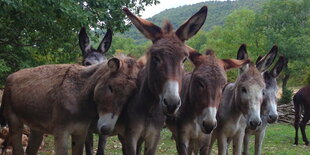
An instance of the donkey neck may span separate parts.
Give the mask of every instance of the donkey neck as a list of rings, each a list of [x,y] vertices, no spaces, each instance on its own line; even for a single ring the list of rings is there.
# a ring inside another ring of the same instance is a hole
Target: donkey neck
[[[144,69],[140,71],[140,76],[138,77],[142,80],[139,80],[140,82],[139,86],[140,84],[138,95],[139,99],[141,104],[148,105],[148,107],[153,106],[155,104],[159,104],[160,101],[159,94],[154,93],[151,89],[149,84],[152,82],[148,81],[148,75],[146,70],[144,67]]]

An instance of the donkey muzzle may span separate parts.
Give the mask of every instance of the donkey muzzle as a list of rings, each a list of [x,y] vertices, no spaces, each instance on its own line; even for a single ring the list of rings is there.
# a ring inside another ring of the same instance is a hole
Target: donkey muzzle
[[[272,114],[268,115],[267,123],[268,122],[269,123],[275,123],[278,118],[278,115],[276,114]]]
[[[202,131],[206,134],[211,134],[212,131],[216,128],[217,124],[216,122],[212,123],[209,123],[203,122],[202,127],[203,125]]]
[[[98,130],[100,134],[107,135],[111,134],[113,132],[116,122],[118,118],[118,116],[111,113],[106,113],[108,114],[99,115],[99,119],[97,125],[97,130]]]
[[[175,115],[181,105],[181,100],[179,94],[179,83],[176,81],[167,81],[164,85],[163,92],[161,96],[161,101],[163,108],[164,113],[169,116],[171,116]]]

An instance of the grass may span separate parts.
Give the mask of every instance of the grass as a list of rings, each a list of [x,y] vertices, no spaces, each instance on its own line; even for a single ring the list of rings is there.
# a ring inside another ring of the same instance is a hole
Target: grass
[[[301,135],[299,135],[299,145],[297,146],[293,145],[294,141],[294,135],[295,135],[293,126],[285,124],[275,124],[268,127],[264,141],[262,152],[263,155],[305,155],[310,154],[310,146],[305,146],[302,140]],[[169,130],[165,129],[161,133],[161,139],[159,144],[157,150],[156,154],[161,155],[174,155],[178,153],[175,148],[175,144],[174,140],[171,140],[171,134]],[[121,149],[121,145],[116,137],[109,137],[106,149],[106,155],[118,155],[122,154]],[[39,154],[44,155],[50,154],[53,150],[53,140],[52,136],[45,137],[45,145]],[[254,138],[252,135],[250,146],[250,154],[254,154]],[[213,154],[216,154],[217,150],[216,146],[213,146]],[[308,137],[310,138],[310,127],[308,127],[306,132],[308,133]]]

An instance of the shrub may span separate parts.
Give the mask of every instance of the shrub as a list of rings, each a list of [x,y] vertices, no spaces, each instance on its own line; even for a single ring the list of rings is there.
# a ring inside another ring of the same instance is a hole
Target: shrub
[[[281,99],[280,97],[279,103],[282,104],[287,104],[291,102],[292,101],[293,91],[293,90],[286,88],[284,90],[283,88]]]

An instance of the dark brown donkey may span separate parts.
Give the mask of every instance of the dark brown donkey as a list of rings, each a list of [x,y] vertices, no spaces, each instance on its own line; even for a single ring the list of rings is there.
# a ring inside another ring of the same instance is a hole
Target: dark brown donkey
[[[207,138],[207,134],[210,134],[217,124],[216,115],[220,101],[223,88],[227,82],[227,79],[225,71],[229,69],[238,67],[250,61],[248,60],[222,59],[218,59],[215,55],[213,51],[207,51],[205,55],[195,52],[190,53],[190,59],[195,66],[194,71],[185,75],[183,78],[182,89],[181,94],[182,104],[179,111],[179,115],[174,118],[168,118],[166,122],[168,127],[172,132],[177,144],[178,155],[190,154],[193,150],[196,155],[200,150],[200,154],[207,154],[207,144],[211,137]]]
[[[82,53],[83,59],[82,63],[85,67],[86,66],[107,62],[106,53],[110,47],[112,40],[112,31],[108,28],[107,32],[103,38],[97,49],[94,49],[91,45],[90,40],[86,32],[86,31],[85,27],[82,27],[79,33],[79,43]],[[85,143],[85,149],[86,155],[92,155],[93,153],[93,132],[98,133],[97,130],[96,124],[98,119],[96,119],[92,121],[89,132],[87,135]],[[96,155],[103,155],[104,153],[105,138],[104,135],[99,135],[98,146]]]
[[[140,18],[134,15],[125,7],[124,11],[133,24],[145,35],[145,37],[153,41],[153,45],[149,49],[147,53],[147,64],[140,72],[138,78],[138,90],[119,119],[120,121],[117,123],[122,130],[117,131],[121,138],[126,155],[136,155],[140,150],[142,142],[145,142],[144,154],[150,155],[155,154],[156,149],[160,136],[160,132],[164,124],[166,118],[165,115],[174,115],[178,110],[181,104],[179,93],[180,93],[183,73],[183,63],[187,58],[189,53],[189,49],[183,42],[195,35],[204,23],[207,15],[207,7],[204,6],[178,29],[174,32],[171,24],[166,22],[162,29],[146,20]]]
[[[46,65],[28,69],[21,70],[12,74],[7,78],[6,85],[4,90],[2,106],[1,108],[2,114],[8,122],[10,131],[9,136],[9,141],[13,147],[13,155],[24,155],[21,138],[23,124],[29,125],[31,131],[30,140],[26,153],[29,155],[36,154],[43,138],[43,133],[53,134],[55,142],[55,154],[60,155],[64,155],[68,154],[67,145],[68,136],[72,135],[72,155],[83,155],[83,146],[90,122],[99,114],[98,128],[104,133],[112,132],[123,106],[136,88],[136,79],[140,68],[134,59],[124,56],[110,59],[107,63],[103,63],[87,67],[72,64],[54,65]]]
[[[306,86],[302,88],[294,95],[293,99],[295,112],[295,119],[294,123],[295,131],[295,145],[298,145],[298,131],[299,127],[300,127],[303,139],[303,140],[305,143],[305,145],[309,145],[309,142],[306,136],[305,130],[308,120],[309,122],[310,116],[310,86]],[[300,123],[301,112],[303,108],[304,111],[302,120]]]
[[[97,49],[94,49],[91,45],[90,40],[86,32],[86,28],[84,27],[82,27],[79,33],[79,44],[82,52],[83,60],[82,62],[83,66],[87,66],[104,62],[108,61],[107,60],[106,55],[105,55],[108,50],[110,47],[112,40],[112,32],[109,28],[107,31],[104,37],[100,43]]]

